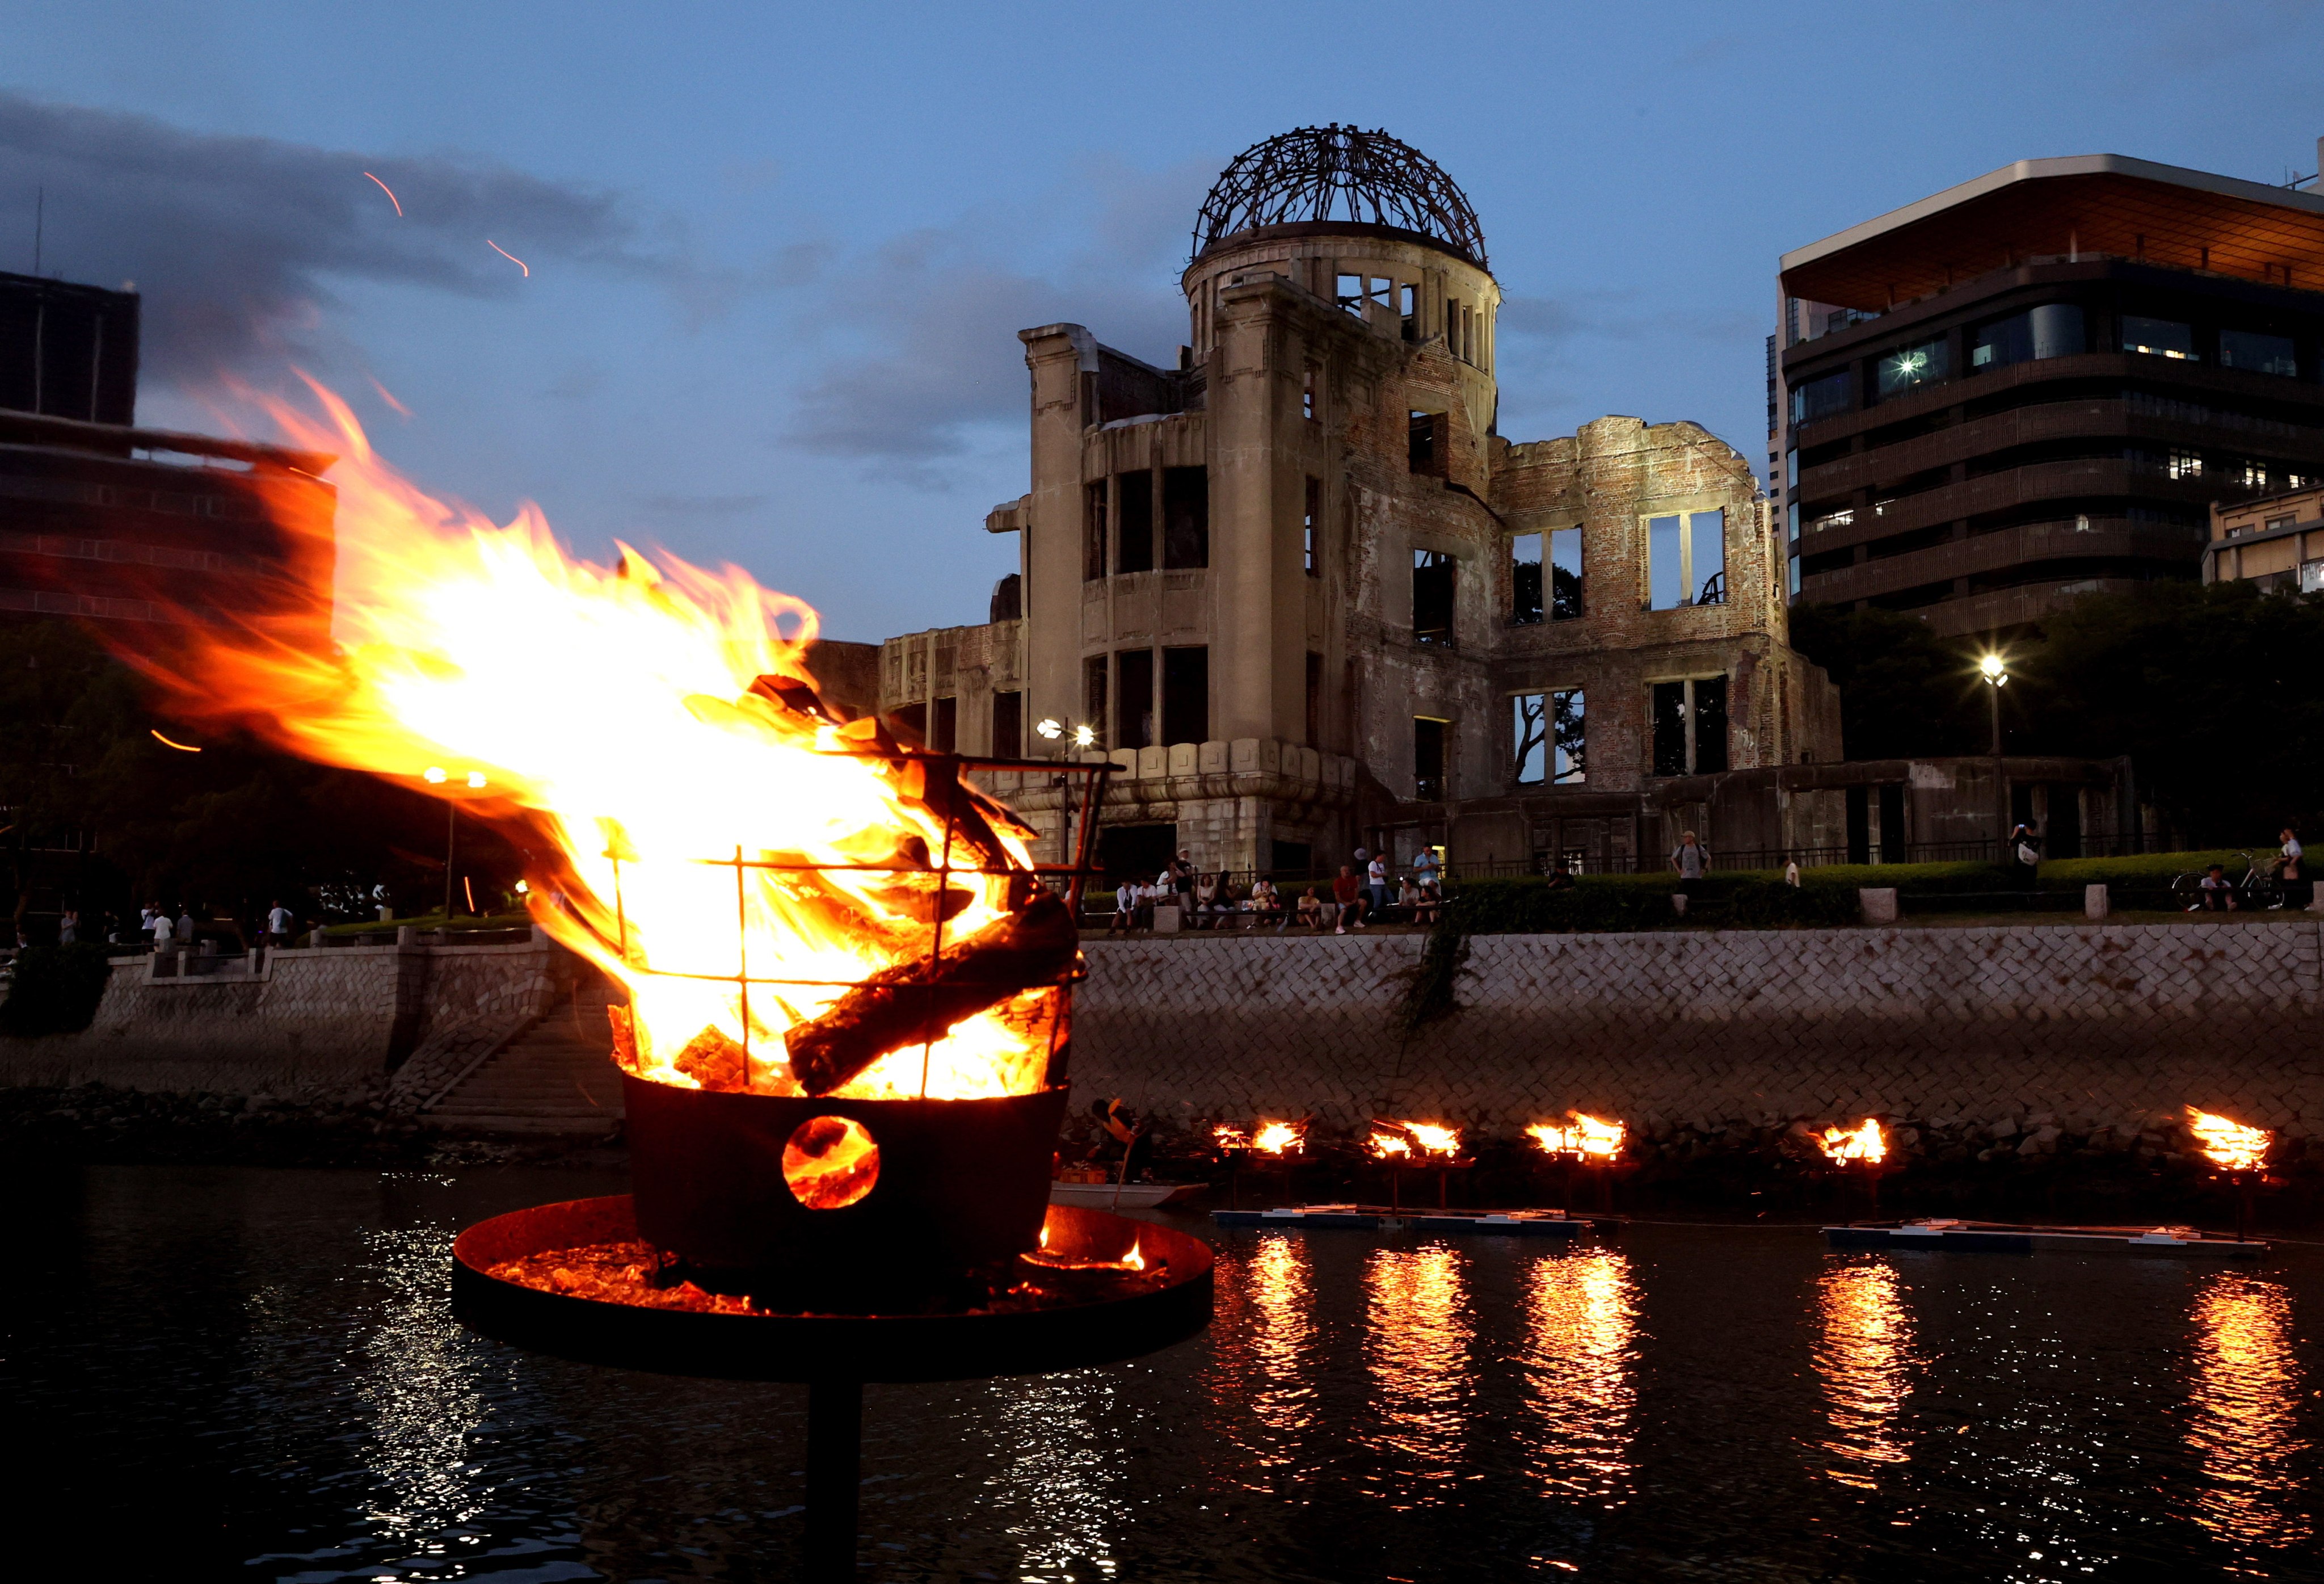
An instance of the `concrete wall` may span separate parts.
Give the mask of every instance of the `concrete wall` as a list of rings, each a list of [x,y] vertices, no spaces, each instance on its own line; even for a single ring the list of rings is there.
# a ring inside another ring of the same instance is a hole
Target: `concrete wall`
[[[1078,1099],[1115,1093],[1170,1116],[1316,1116],[1344,1126],[1379,1111],[1513,1131],[1574,1107],[1633,1121],[1855,1117],[1877,1113],[1987,1120],[2043,1113],[2097,1125],[2178,1110],[2190,1102],[2296,1134],[2324,1134],[2324,949],[2317,924],[2225,925],[2174,924],[1477,938],[1456,1018],[1405,1046],[1390,1024],[1401,973],[1417,959],[1418,937],[1236,938],[1089,944],[1090,977],[1077,995],[1074,1070]]]
[[[181,978],[155,976],[156,958],[117,958],[94,1020],[86,1032],[32,1039],[0,1038],[0,1085],[71,1085],[92,1081],[149,1090],[263,1094],[302,1098],[386,1097],[416,1107],[456,1076],[471,1058],[543,1013],[571,983],[570,959],[538,937],[534,942],[503,946],[399,946],[286,949],[268,954],[260,970]]]

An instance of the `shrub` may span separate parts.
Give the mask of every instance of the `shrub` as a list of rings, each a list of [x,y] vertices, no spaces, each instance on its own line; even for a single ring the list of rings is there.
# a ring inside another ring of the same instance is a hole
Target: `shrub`
[[[24,1036],[75,1032],[87,1028],[93,1019],[109,976],[108,947],[100,943],[82,942],[55,946],[29,946],[17,952],[6,1000],[0,1004],[0,1033]]]

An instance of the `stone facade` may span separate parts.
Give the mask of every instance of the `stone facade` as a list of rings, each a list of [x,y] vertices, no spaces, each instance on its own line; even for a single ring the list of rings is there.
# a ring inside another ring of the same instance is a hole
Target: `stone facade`
[[[382,1098],[415,1109],[459,1076],[470,1062],[537,1018],[573,984],[570,956],[537,935],[534,942],[501,946],[397,946],[283,949],[268,952],[259,970],[177,977],[153,971],[168,960],[147,956],[116,959],[91,1027],[76,1034],[0,1039],[0,1086],[68,1086],[94,1080],[132,1088],[260,1094],[299,1099]]]
[[[1088,727],[1094,755],[1120,764],[1103,816],[1109,866],[1130,873],[1185,846],[1204,869],[1327,869],[1360,843],[1408,857],[1421,846],[1449,848],[1455,863],[1529,863],[1546,839],[1579,841],[1600,867],[1661,841],[1660,815],[1646,791],[1657,775],[1740,772],[1841,757],[1837,697],[1824,675],[1788,648],[1780,545],[1746,459],[1695,424],[1605,417],[1561,440],[1515,445],[1497,432],[1497,286],[1473,233],[1461,240],[1353,219],[1252,225],[1208,241],[1184,273],[1190,338],[1173,369],[1141,363],[1069,322],[1021,330],[1030,377],[1030,492],[994,510],[984,526],[1019,538],[1020,619],[912,635],[883,645],[881,707],[941,745],[989,752],[1003,693],[1031,752],[1070,751],[1073,727]],[[1563,696],[1566,730],[1555,743],[1527,736],[1525,710],[1545,711]],[[1033,791],[1018,806],[1047,836],[1062,834],[1054,800]],[[1316,757],[1318,774],[1285,776],[1295,755]],[[1033,735],[1047,718],[1065,737]]]
[[[1260,937],[1089,943],[1090,977],[1077,995],[1073,1070],[1077,1100],[1114,1094],[1167,1116],[1303,1116],[1352,1127],[1376,1113],[1447,1120],[1508,1134],[1576,1107],[1634,1123],[1837,1120],[1877,1114],[1987,1121],[2048,1114],[2074,1128],[2178,1116],[2190,1102],[2298,1136],[2324,1134],[2324,927],[2307,922],[2257,925],[2191,922],[2155,926],[2052,926],[1476,937],[1454,1019],[1401,1042],[1392,1014],[1420,938]]]

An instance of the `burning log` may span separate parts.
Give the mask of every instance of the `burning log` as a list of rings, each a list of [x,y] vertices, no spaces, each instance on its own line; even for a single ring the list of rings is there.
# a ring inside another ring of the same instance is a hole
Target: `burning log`
[[[791,1028],[784,1037],[794,1075],[809,1096],[829,1095],[892,1050],[940,1038],[952,1025],[1035,986],[1056,980],[1072,967],[1078,947],[1078,931],[1069,908],[1045,890],[1021,909],[945,948],[932,966],[922,962],[903,963],[880,971],[850,990],[823,1015]]]

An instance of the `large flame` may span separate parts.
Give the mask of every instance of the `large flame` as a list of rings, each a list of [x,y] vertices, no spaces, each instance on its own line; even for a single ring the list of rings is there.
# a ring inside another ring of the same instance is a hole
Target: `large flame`
[[[1887,1148],[1884,1134],[1876,1119],[1868,1118],[1852,1131],[1838,1126],[1828,1128],[1818,1138],[1818,1143],[1831,1160],[1842,1164],[1859,1163],[1877,1165],[1885,1160]]]
[[[1237,1124],[1218,1124],[1213,1130],[1214,1138],[1220,1149],[1242,1151],[1279,1156],[1297,1150],[1304,1141],[1304,1124],[1261,1120],[1251,1129]]]
[[[1571,1127],[1549,1124],[1532,1125],[1526,1131],[1549,1155],[1604,1163],[1619,1157],[1626,1135],[1626,1125],[1619,1121],[1607,1122],[1576,1111]]]
[[[1421,1122],[1375,1119],[1370,1125],[1368,1149],[1381,1160],[1424,1158],[1450,1160],[1458,1155],[1462,1139],[1457,1129],[1446,1125]]]
[[[2231,1172],[2255,1170],[2264,1161],[2272,1142],[2272,1134],[2267,1130],[2236,1123],[2230,1118],[2189,1107],[2188,1125],[2206,1157],[2218,1168]]]
[[[611,568],[574,560],[560,550],[541,514],[526,505],[509,524],[431,497],[384,465],[349,411],[318,386],[327,425],[282,407],[272,409],[296,444],[326,447],[344,459],[332,470],[337,492],[336,653],[296,647],[253,629],[197,631],[184,651],[140,663],[172,693],[176,712],[235,721],[303,756],[369,773],[462,805],[518,837],[535,867],[528,899],[534,919],[560,941],[627,986],[631,1018],[619,1055],[641,1077],[680,1086],[798,1094],[782,1035],[827,1010],[849,985],[928,952],[932,923],[954,941],[1003,917],[1029,866],[1028,835],[1004,820],[992,821],[1010,873],[954,873],[941,884],[927,866],[947,854],[973,872],[980,864],[947,839],[958,829],[922,780],[922,765],[860,753],[871,742],[870,721],[840,727],[782,682],[811,684],[805,661],[816,613],[798,600],[761,588],[738,568],[712,571],[622,547]],[[930,1042],[889,1051],[834,1092],[847,1098],[961,1098],[1032,1092],[1045,1078],[1054,987],[1032,988],[957,1023]],[[329,586],[294,587],[287,600],[329,607]]]

